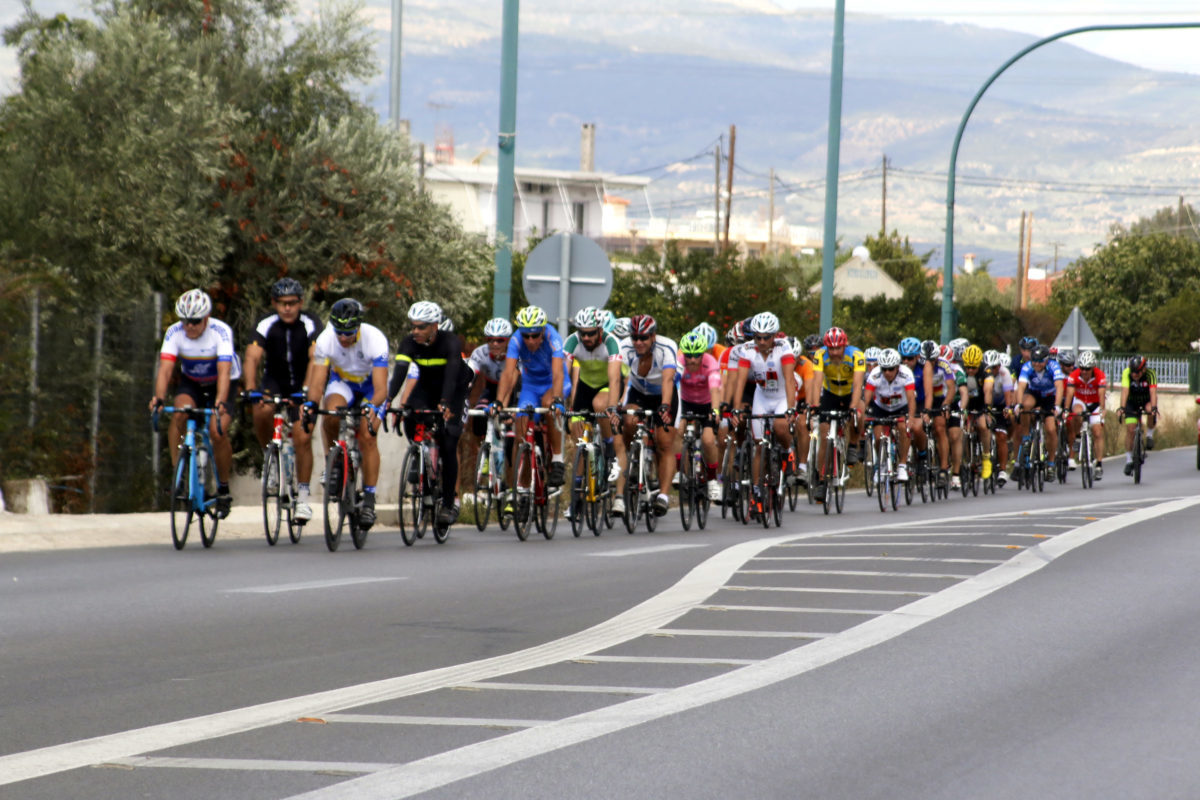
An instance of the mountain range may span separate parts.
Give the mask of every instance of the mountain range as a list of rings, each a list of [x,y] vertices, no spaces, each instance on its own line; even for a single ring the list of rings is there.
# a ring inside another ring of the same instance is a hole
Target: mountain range
[[[529,0],[522,4],[518,80],[517,164],[577,170],[581,122],[597,125],[596,169],[655,178],[647,193],[655,214],[673,203],[676,215],[712,209],[714,143],[736,124],[734,213],[765,215],[768,168],[775,168],[777,213],[792,225],[808,225],[821,236],[833,15],[828,12],[786,13],[767,0],[659,0],[652,4],[615,1],[591,12],[561,0]],[[1200,148],[1194,110],[1200,107],[1200,76],[1155,72],[1102,57],[1060,40],[1034,51],[1007,70],[983,96],[966,129],[958,155],[955,251],[992,257],[995,274],[1013,273],[1021,211],[1034,212],[1034,264],[1050,262],[1057,251],[1062,265],[1104,240],[1111,224],[1136,220],[1199,189]],[[1027,35],[976,26],[850,14],[846,17],[838,230],[843,242],[852,245],[881,227],[882,157],[888,156],[887,226],[941,253],[945,218],[946,176],[953,137],[966,106],[990,73],[1035,39]],[[437,129],[452,128],[458,160],[494,159],[499,108],[501,4],[453,0],[408,0],[405,9],[401,115],[411,121],[413,137],[432,146]],[[387,115],[387,74],[363,90],[382,115]],[[644,198],[633,197],[632,216],[649,214]],[[375,22],[386,29],[386,8]]]

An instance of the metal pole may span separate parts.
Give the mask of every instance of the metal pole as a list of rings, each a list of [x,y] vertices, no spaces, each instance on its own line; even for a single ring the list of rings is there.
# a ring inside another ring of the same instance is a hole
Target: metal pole
[[[30,338],[31,354],[30,361],[28,429],[33,430],[36,425],[36,409],[38,385],[40,319],[40,290],[35,289],[32,296],[30,323]]]
[[[560,259],[559,304],[557,327],[560,335],[565,341],[568,333],[568,321],[571,311],[568,307],[571,272],[570,266],[571,246],[571,235],[568,231],[560,234],[561,240]]]
[[[960,142],[968,120],[982,96],[995,80],[1011,65],[1030,52],[1052,41],[1079,33],[1099,31],[1173,29],[1200,28],[1200,22],[1096,25],[1069,29],[1037,41],[1023,49],[1009,59],[987,79],[973,98],[963,115],[954,138],[950,157],[947,182],[946,217],[946,232],[943,269],[944,273],[943,286],[941,333],[942,343],[954,337],[953,310],[953,236],[956,162]]]
[[[836,250],[836,231],[839,163],[840,159],[840,126],[842,90],[843,37],[845,0],[837,0],[835,10],[828,123],[827,165],[825,185],[825,209],[823,247],[822,289],[820,305],[820,330],[824,331],[833,325],[833,279]]]
[[[159,491],[159,482],[161,435],[156,429],[152,434],[151,456],[153,489],[153,501],[155,510],[159,509],[160,496]],[[162,292],[153,292],[154,308],[154,323],[153,334],[155,342],[162,334],[163,296]],[[156,376],[158,367],[158,359],[156,358],[151,372]]]
[[[720,250],[721,219],[720,206],[721,182],[720,172],[721,152],[722,148],[720,143],[718,143],[715,152],[715,217],[714,240],[714,254],[719,254]]]
[[[95,320],[94,351],[94,365],[92,403],[92,415],[90,435],[91,453],[91,468],[89,478],[89,513],[94,513],[96,509],[96,488],[98,465],[98,432],[100,421],[101,393],[101,383],[103,372],[103,337],[104,313],[97,310]]]
[[[511,281],[513,236],[515,144],[516,136],[516,110],[519,0],[504,0],[502,33],[500,126],[498,142],[498,172],[496,206],[496,268],[493,304],[493,316],[507,318],[511,315]]]
[[[403,0],[392,0],[391,49],[389,71],[390,80],[389,85],[389,107],[390,121],[394,128],[399,129],[400,125],[401,73],[402,19],[402,10]]]

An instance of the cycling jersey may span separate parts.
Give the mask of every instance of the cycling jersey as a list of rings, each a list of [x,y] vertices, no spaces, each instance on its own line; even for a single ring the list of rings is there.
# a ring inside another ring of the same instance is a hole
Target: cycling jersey
[[[569,377],[565,369],[565,356],[562,339],[557,330],[549,325],[545,325],[538,350],[531,350],[526,346],[521,330],[514,332],[508,343],[507,357],[518,361],[524,380],[531,385],[545,385],[548,390],[553,382],[552,362],[555,358],[564,361],[564,394],[569,386]]]
[[[760,390],[756,392],[756,396],[762,395],[773,401],[781,397],[790,400],[789,387],[783,381],[784,365],[796,363],[794,356],[784,340],[777,339],[769,352],[764,355],[756,346],[744,348],[739,356],[738,369],[745,368],[749,370],[749,376]]]
[[[1097,367],[1092,370],[1093,374],[1091,380],[1084,380],[1081,370],[1077,368],[1071,372],[1067,380],[1068,385],[1074,387],[1074,399],[1087,404],[1094,404],[1099,402],[1099,389],[1106,387],[1106,377],[1104,372]]]
[[[745,343],[727,348],[718,359],[719,367],[722,373],[725,373],[732,369],[736,369],[740,358],[740,354]]]
[[[993,385],[991,401],[991,405],[1004,407],[1006,404],[1006,393],[1011,392],[1015,387],[1012,374],[1006,367],[998,366],[995,373],[989,373],[988,377],[993,380]]]
[[[1056,389],[1055,385],[1057,381],[1065,381],[1065,377],[1056,361],[1047,361],[1046,366],[1041,372],[1035,371],[1032,363],[1026,363],[1021,369],[1018,381],[1025,382],[1030,392],[1039,397],[1051,396],[1055,394]]]
[[[653,347],[648,354],[650,361],[650,367],[644,375],[640,374],[639,357],[631,340],[622,343],[621,354],[622,361],[629,370],[629,377],[627,389],[632,389],[645,396],[663,395],[663,370],[669,368],[678,371],[677,352],[676,343],[671,339],[657,334]]]
[[[866,378],[865,385],[874,391],[874,404],[887,411],[893,413],[907,408],[907,391],[915,391],[915,379],[911,370],[906,366],[900,365],[895,376],[889,382],[880,367],[875,367]]]
[[[485,344],[476,348],[471,354],[468,360],[468,365],[473,373],[477,375],[483,375],[489,386],[497,384],[503,371],[505,360],[504,355],[495,360],[490,356],[489,346]]]
[[[853,377],[855,373],[865,373],[865,357],[862,351],[853,346],[846,346],[842,358],[835,361],[830,361],[825,347],[817,351],[814,364],[814,372],[822,374],[822,386],[826,391],[839,396],[850,396],[853,386]]]
[[[326,327],[317,337],[313,360],[319,366],[328,366],[331,373],[329,379],[331,383],[338,379],[360,394],[370,394],[372,374],[374,367],[387,367],[389,352],[387,339],[379,329],[367,323],[362,323],[350,347],[342,347],[333,327]]]
[[[1140,400],[1142,405],[1150,401],[1150,388],[1157,388],[1157,377],[1155,371],[1148,368],[1144,369],[1140,378],[1133,378],[1127,366],[1123,371],[1121,381],[1121,386],[1128,389],[1128,404],[1133,405],[1136,400]]]
[[[431,407],[441,404],[456,410],[464,397],[471,380],[471,373],[466,367],[462,355],[462,342],[456,334],[439,331],[431,343],[421,345],[412,333],[402,340],[395,357],[396,366],[389,385],[389,397],[397,397],[406,378],[415,378],[417,382],[412,394],[418,395]]]
[[[252,340],[263,350],[264,368],[264,388],[286,394],[297,392],[304,386],[309,360],[309,348],[325,326],[318,318],[306,311],[301,310],[298,318],[291,324],[285,323],[276,312],[264,317],[258,322]]]
[[[805,387],[812,377],[814,372],[813,367],[813,361],[806,356],[802,355],[795,359],[794,374],[794,378],[796,385],[796,405],[799,406],[807,402]]]
[[[569,336],[563,346],[564,354],[579,365],[579,379],[581,383],[596,389],[608,388],[608,363],[612,361],[620,361],[619,342],[611,333],[605,333],[594,349],[588,349],[576,331]]]
[[[684,368],[679,374],[680,397],[683,402],[711,407],[712,397],[712,391],[720,386],[720,374],[717,359],[706,352],[702,357],[698,368],[692,372],[687,370],[688,361],[684,361]]]
[[[179,363],[183,377],[200,385],[215,384],[217,380],[217,366],[220,361],[231,363],[230,380],[235,380],[241,377],[240,361],[234,349],[232,328],[222,321],[209,317],[203,332],[195,339],[187,337],[183,321],[176,322],[165,333],[159,359]]]

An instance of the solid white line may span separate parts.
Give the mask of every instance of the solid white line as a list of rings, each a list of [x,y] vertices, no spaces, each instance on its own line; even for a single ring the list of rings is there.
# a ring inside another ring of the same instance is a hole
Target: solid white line
[[[585,693],[636,695],[648,695],[668,691],[664,688],[607,686],[599,685],[551,684],[516,683],[502,682],[488,682],[480,681],[457,685],[451,688],[459,689],[463,688],[470,689],[508,691]]]
[[[1096,522],[1019,554],[1004,564],[888,614],[872,619],[837,635],[792,650],[753,665],[649,697],[640,698],[424,758],[405,765],[296,796],[289,800],[399,800],[596,738],[769,686],[805,673],[891,639],[975,601],[1034,572],[1069,551],[1113,531],[1200,504],[1200,497],[1169,502],[1152,509]]]
[[[933,538],[940,537],[944,538],[965,537],[972,538],[995,537],[1023,537],[1028,538],[1040,535],[1032,533],[991,531],[983,532],[948,531],[922,531],[907,530],[895,533],[865,533],[830,537],[831,540],[843,541],[847,539],[891,537],[914,539],[918,537],[927,538]],[[1035,527],[1028,524],[1026,527]]]
[[[351,585],[402,580],[408,579],[405,577],[363,577],[359,578],[345,578],[314,581],[223,590],[227,593],[271,594],[294,591],[331,588]]]
[[[303,761],[254,759],[158,757],[137,756],[110,760],[93,766],[100,768],[115,766],[139,768],[166,768],[263,771],[288,771],[342,773],[350,775],[373,773],[397,767],[397,763]]]
[[[963,564],[993,565],[1004,563],[1005,559],[976,559],[954,558],[908,557],[886,555],[882,556],[761,556],[750,560],[755,561],[885,561]]]
[[[754,575],[775,574],[830,575],[837,576],[909,578],[959,580],[974,577],[974,575],[964,575],[933,573],[917,573],[841,570],[780,569],[776,570],[739,570],[737,574],[750,574]]]
[[[890,541],[846,542],[831,542],[804,542],[780,545],[780,547],[861,547],[870,546],[885,547],[908,546],[935,547],[965,547],[988,548],[1008,548],[1013,546],[991,543],[959,542],[894,542]]]
[[[858,589],[799,587],[757,586],[745,585],[728,585],[719,588],[735,591],[768,591],[791,592],[876,595],[921,597],[933,594],[929,592],[902,590],[882,590]]]
[[[381,725],[411,725],[502,728],[526,728],[544,724],[553,720],[499,719],[421,716],[354,714],[328,714],[322,719],[328,723],[374,724]]]
[[[710,547],[708,543],[692,543],[686,544],[680,543],[636,548],[632,548],[602,552],[594,552],[586,554],[595,557],[617,557],[632,556],[702,547]]]
[[[668,629],[660,629],[660,633],[672,636],[714,637],[727,638],[785,638],[818,639],[827,637],[834,634],[827,633],[776,631],[735,630],[683,629],[674,628]]]
[[[867,616],[875,616],[890,612],[882,610],[831,609],[827,608],[780,606],[734,605],[722,605],[701,606],[696,610],[717,612],[732,611],[747,611],[797,613],[832,614]]]
[[[590,655],[580,659],[576,659],[574,663],[587,663],[591,662],[606,663],[659,664],[729,666],[744,666],[756,663],[761,659],[707,658],[701,657],[636,656],[604,655]]]

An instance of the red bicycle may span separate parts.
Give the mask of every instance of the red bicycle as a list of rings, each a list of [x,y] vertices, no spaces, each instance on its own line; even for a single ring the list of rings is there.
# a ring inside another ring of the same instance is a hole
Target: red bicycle
[[[529,424],[525,426],[525,433],[517,448],[514,465],[514,504],[513,525],[519,539],[524,542],[529,536],[529,524],[532,519],[537,530],[548,540],[554,538],[559,514],[561,498],[561,487],[550,491],[547,485],[549,462],[548,449],[544,447],[546,424],[543,416],[550,413],[551,409],[527,407],[523,409],[512,408],[502,409],[503,413],[517,414],[522,412],[531,417]]]

